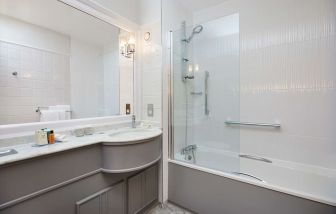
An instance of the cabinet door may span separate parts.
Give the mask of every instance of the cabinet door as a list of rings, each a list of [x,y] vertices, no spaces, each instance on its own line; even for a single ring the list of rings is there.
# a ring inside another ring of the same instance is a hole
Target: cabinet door
[[[128,213],[131,214],[137,213],[139,211],[143,208],[143,185],[144,175],[145,174],[141,173],[129,178],[128,183]]]
[[[152,166],[154,167],[149,168],[142,172],[132,177],[128,180],[128,213],[130,214],[134,214],[139,212],[140,211],[152,202],[157,199],[158,193],[158,170],[157,166]]]
[[[119,184],[112,186],[100,191],[81,200],[76,203],[77,210],[77,214],[125,214],[125,183],[119,183]]]
[[[77,214],[99,214],[100,212],[100,200],[99,196],[98,196],[91,198],[80,204],[79,207],[77,204]]]
[[[144,205],[146,206],[158,198],[158,167],[156,166],[150,168],[145,171],[145,175],[144,194]]]
[[[114,186],[109,191],[102,195],[102,214],[124,214],[125,212],[125,202],[126,198],[125,191],[125,185],[126,184],[122,183],[121,184]]]

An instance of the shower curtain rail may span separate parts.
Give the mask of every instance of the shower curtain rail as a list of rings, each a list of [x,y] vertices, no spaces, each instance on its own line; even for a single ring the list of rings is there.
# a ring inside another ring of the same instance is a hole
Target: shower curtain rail
[[[280,128],[281,126],[281,124],[277,123],[257,123],[249,122],[233,121],[228,120],[224,122],[226,123],[224,124],[231,125],[237,125],[252,126],[267,127]]]

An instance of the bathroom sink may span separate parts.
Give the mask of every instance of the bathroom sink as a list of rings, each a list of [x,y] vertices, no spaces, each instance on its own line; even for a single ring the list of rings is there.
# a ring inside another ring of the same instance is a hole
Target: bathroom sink
[[[158,161],[161,157],[161,144],[162,140],[161,136],[162,132],[159,128],[146,128],[140,127],[138,128],[125,128],[113,131],[107,134],[105,140],[102,144],[102,159],[103,165],[102,170],[106,173],[122,173],[126,172],[135,171],[147,167],[152,164]]]
[[[114,142],[136,141],[148,139],[158,136],[162,133],[160,129],[156,128],[145,128],[139,127],[141,128],[127,128],[116,131],[109,134],[108,133],[109,141],[111,142],[116,141]]]
[[[0,149],[0,157],[6,156],[9,155],[17,154],[18,152],[16,150],[12,149],[3,149],[5,150]]]

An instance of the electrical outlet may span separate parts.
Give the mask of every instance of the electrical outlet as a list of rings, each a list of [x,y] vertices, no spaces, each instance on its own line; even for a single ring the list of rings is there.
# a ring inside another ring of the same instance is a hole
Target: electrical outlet
[[[154,115],[154,105],[152,104],[147,104],[147,116],[149,117],[153,117]]]

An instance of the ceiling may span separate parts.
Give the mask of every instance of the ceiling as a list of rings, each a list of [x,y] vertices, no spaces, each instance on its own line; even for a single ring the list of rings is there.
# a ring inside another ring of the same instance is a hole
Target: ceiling
[[[0,13],[20,20],[58,32],[96,45],[103,46],[114,42],[119,33],[119,28],[98,19],[87,14],[62,3],[56,0],[0,0]]]
[[[201,10],[206,8],[211,7],[224,2],[228,0],[179,0],[184,6],[185,7],[189,9],[194,12],[195,11]]]

